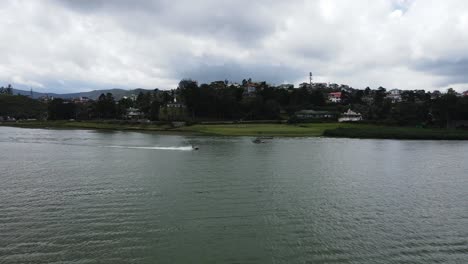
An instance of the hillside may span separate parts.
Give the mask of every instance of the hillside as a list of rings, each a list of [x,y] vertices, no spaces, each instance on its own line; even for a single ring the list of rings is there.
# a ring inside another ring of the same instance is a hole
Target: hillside
[[[33,92],[33,98],[36,99],[47,95],[51,97],[66,99],[69,99],[81,97],[87,97],[96,100],[101,94],[112,93],[115,99],[118,100],[125,96],[129,96],[132,94],[137,94],[141,92],[153,91],[139,88],[130,90],[119,89],[115,88],[116,89],[99,90],[95,90],[87,92],[71,93],[64,94],[50,93]],[[13,89],[13,92],[16,96],[17,94],[29,96],[30,95],[30,91],[21,90]]]

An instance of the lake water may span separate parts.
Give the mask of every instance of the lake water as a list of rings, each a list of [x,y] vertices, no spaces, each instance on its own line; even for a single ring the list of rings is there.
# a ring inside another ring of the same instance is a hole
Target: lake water
[[[468,263],[468,141],[411,141],[310,138],[276,138],[265,144],[253,144],[250,137],[211,137],[184,135],[162,135],[148,133],[26,129],[0,127],[0,263],[373,263]],[[199,146],[200,151],[191,151],[191,144]]]

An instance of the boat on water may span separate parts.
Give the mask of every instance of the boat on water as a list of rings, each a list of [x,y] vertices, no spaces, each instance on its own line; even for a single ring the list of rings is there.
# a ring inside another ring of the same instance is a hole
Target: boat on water
[[[192,150],[199,150],[199,147],[197,146],[192,145]]]
[[[265,141],[260,138],[257,138],[252,141],[252,142],[256,144],[267,143]]]
[[[264,137],[259,137],[255,138],[252,142],[256,144],[264,143],[268,143],[267,142],[266,140],[270,140],[274,138],[273,137],[267,136],[262,136]]]

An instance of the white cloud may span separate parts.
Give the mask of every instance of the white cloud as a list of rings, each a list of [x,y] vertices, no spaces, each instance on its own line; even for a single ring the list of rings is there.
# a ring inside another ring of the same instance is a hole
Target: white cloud
[[[44,85],[40,83],[31,80],[27,80],[20,76],[14,75],[16,76],[12,76],[11,81],[12,79],[13,83],[20,84],[25,86],[29,86],[31,88],[44,88]]]
[[[313,71],[318,81],[348,83],[358,88],[383,86],[407,89],[439,89],[452,86],[460,90],[468,89],[468,7],[465,0],[367,0],[266,1],[218,1],[214,0],[192,1],[102,1],[48,0],[44,1],[8,0],[0,2],[0,81],[26,86],[33,86],[46,91],[66,92],[117,87],[174,88],[181,78],[192,77],[204,82],[228,78],[238,82],[243,78],[264,79],[273,83],[289,82],[298,83],[306,80],[309,71]]]

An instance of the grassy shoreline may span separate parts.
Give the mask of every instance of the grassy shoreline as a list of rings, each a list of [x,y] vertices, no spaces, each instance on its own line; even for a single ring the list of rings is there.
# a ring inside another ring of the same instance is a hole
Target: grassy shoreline
[[[400,127],[395,127],[377,126],[375,127],[362,128],[356,127],[341,127],[334,129],[324,131],[323,136],[329,137],[350,138],[386,139],[424,140],[468,140],[468,131],[464,130],[433,128]]]
[[[26,128],[81,129],[107,130],[126,131],[143,131],[163,133],[187,133],[203,135],[230,136],[263,136],[286,137],[318,137],[322,136],[329,137],[379,139],[407,139],[430,140],[468,140],[468,131],[460,130],[428,128],[406,127],[396,127],[365,124],[333,123],[312,123],[292,125],[286,124],[259,124],[255,123],[243,124],[218,124],[202,125],[200,124],[175,128],[165,124],[156,125],[154,124],[130,124],[107,122],[90,122],[62,121],[23,121],[25,122],[5,123],[0,123],[0,126],[6,126]]]
[[[121,124],[105,122],[87,122],[65,121],[23,121],[21,122],[10,122],[0,123],[0,126],[4,126],[24,128],[53,129],[83,129],[106,130],[120,130],[124,131],[128,130],[139,131],[164,131],[171,127],[167,125],[155,125],[133,124]]]

